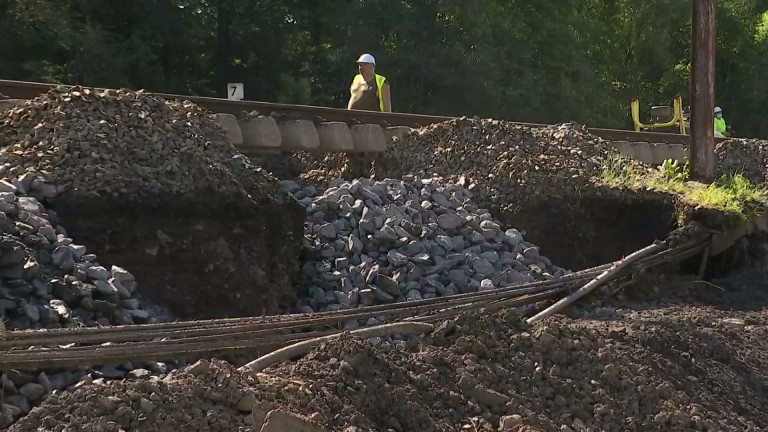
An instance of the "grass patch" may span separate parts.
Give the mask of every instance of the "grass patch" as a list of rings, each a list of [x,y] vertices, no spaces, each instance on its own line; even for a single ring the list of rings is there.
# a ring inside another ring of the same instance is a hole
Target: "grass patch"
[[[668,160],[656,169],[649,169],[617,152],[612,152],[606,159],[602,174],[602,183],[609,186],[626,188],[638,190],[642,189],[668,193],[680,196],[686,204],[716,209],[729,213],[737,214],[744,218],[762,214],[768,199],[768,190],[751,182],[740,173],[725,175],[710,185],[688,181],[689,174],[688,165]]]

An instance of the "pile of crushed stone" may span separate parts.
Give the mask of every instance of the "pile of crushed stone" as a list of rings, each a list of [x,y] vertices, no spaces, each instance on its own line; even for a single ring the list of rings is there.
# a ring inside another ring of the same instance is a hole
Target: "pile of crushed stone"
[[[105,267],[99,264],[98,257],[73,239],[61,225],[57,213],[23,191],[32,189],[33,176],[26,174],[15,180],[0,179],[0,318],[8,330],[51,329],[66,327],[121,325],[155,322],[152,311],[160,313],[159,308],[148,304],[137,296],[138,284],[133,274],[118,265]]]
[[[321,311],[402,301],[412,301],[512,286],[534,281],[552,279],[568,274],[567,270],[556,266],[514,228],[506,229],[492,217],[488,210],[478,208],[472,201],[473,194],[461,186],[446,183],[440,178],[422,178],[407,176],[402,180],[375,181],[363,178],[350,181],[334,180],[328,189],[322,190],[311,185],[303,187],[295,181],[280,181],[281,188],[295,197],[307,210],[305,261],[302,274],[302,290],[307,296],[297,306],[303,312]]]
[[[274,366],[255,376],[242,375],[223,362],[201,363],[171,374],[162,382],[129,382],[86,384],[71,393],[55,395],[10,429],[15,430],[60,430],[65,425],[101,425],[103,430],[117,430],[115,425],[132,430],[226,430],[260,431],[265,414],[276,408],[303,416],[319,430],[353,432],[390,430],[397,431],[605,431],[626,430],[649,431],[759,431],[768,429],[768,387],[767,382],[768,316],[764,309],[740,320],[737,312],[724,312],[710,308],[681,306],[631,312],[608,319],[573,319],[557,316],[529,328],[513,310],[468,315],[441,323],[423,345],[407,344],[399,350],[375,340],[364,341],[345,336],[324,344],[297,361]]]
[[[306,182],[314,182],[318,184],[326,184],[335,179],[353,179],[359,177],[366,177],[370,175],[370,171],[369,167],[363,168],[360,163],[354,163],[360,159],[367,160],[362,156],[352,155],[345,153],[317,154],[319,153],[300,152],[294,155],[286,163],[289,173],[295,178],[301,179]]]
[[[601,174],[603,159],[612,149],[605,141],[589,133],[586,127],[570,123],[537,128],[518,125],[504,121],[462,117],[414,130],[402,140],[394,143],[388,151],[376,155],[374,162],[374,173],[377,178],[391,177],[398,178],[407,174],[425,176],[440,175],[454,182],[461,182],[478,194],[481,205],[495,204],[500,207],[514,206],[515,202],[543,195],[552,197],[565,196],[592,184],[591,180]]]
[[[148,93],[123,90],[98,91],[86,88],[74,88],[70,90],[55,89],[0,113],[0,176],[17,177],[31,172],[38,183],[51,186],[38,190],[32,189],[44,198],[53,199],[67,192],[92,197],[118,198],[131,201],[165,199],[169,196],[197,198],[201,196],[258,201],[269,199],[274,191],[274,179],[239,153],[228,140],[224,131],[211,115],[190,102],[167,101]]]

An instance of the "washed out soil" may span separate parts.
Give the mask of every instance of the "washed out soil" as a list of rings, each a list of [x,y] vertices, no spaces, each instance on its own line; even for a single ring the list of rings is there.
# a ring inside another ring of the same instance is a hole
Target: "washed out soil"
[[[194,202],[166,198],[166,202],[140,203],[127,203],[108,200],[60,200],[55,207],[69,233],[97,254],[106,265],[117,263],[131,270],[137,279],[142,295],[167,308],[181,318],[206,318],[256,315],[279,312],[291,306],[296,298],[295,283],[299,275],[305,214],[303,208],[295,203],[270,202],[238,206],[231,201],[201,200]]]

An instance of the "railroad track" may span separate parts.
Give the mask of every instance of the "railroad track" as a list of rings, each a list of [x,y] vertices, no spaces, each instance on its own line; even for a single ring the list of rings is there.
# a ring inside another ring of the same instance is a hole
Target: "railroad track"
[[[415,128],[449,120],[453,117],[399,113],[387,113],[312,106],[250,101],[234,101],[218,98],[170,94],[154,93],[166,99],[189,100],[215,113],[237,114],[243,111],[257,111],[263,114],[279,113],[296,119],[317,120],[353,123],[376,124],[392,126],[406,126]],[[608,141],[615,142],[671,144],[688,145],[691,138],[686,135],[652,132],[639,132],[623,130],[596,128],[589,128],[590,132]],[[30,99],[62,85],[8,80],[0,80],[0,92],[14,99]],[[542,124],[514,122],[518,124],[533,127],[544,127],[549,125]]]
[[[574,273],[554,280],[534,282],[512,287],[404,303],[374,306],[324,313],[221,319],[141,325],[6,332],[0,341],[0,369],[39,370],[115,364],[127,361],[163,360],[232,354],[240,352],[266,352],[300,341],[341,332],[340,325],[347,321],[375,317],[390,321],[407,321],[434,322],[480,308],[492,309],[531,304],[574,290],[611,268],[611,263]],[[693,236],[687,241],[647,257],[620,272],[618,276],[626,276],[646,269],[692,257],[704,251],[709,242],[701,236]]]

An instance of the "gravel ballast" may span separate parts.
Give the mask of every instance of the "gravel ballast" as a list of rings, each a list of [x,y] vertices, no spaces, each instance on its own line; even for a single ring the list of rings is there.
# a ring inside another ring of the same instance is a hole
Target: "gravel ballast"
[[[331,188],[323,190],[311,185],[303,187],[293,181],[281,181],[281,187],[295,197],[307,209],[306,240],[306,258],[302,273],[302,290],[308,296],[297,305],[300,311],[326,311],[359,306],[418,300],[518,285],[523,283],[557,278],[570,272],[556,266],[533,245],[525,241],[522,234],[514,228],[504,229],[487,210],[479,208],[472,202],[473,193],[463,187],[445,182],[439,178],[422,178],[407,176],[402,180],[382,180],[358,179],[350,182],[333,180]]]

